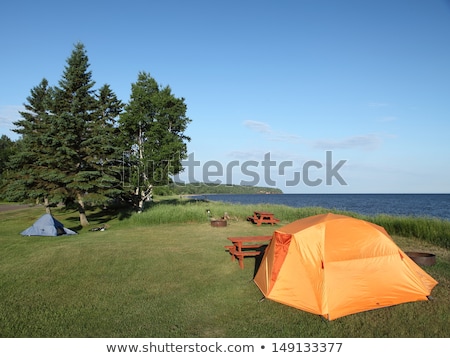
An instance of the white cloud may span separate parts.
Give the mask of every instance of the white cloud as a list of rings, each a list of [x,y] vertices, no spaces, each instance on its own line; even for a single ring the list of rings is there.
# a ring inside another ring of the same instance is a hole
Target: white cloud
[[[292,142],[297,143],[300,141],[300,137],[289,133],[277,131],[273,130],[269,124],[262,122],[251,120],[247,120],[242,124],[246,127],[255,132],[262,133],[266,135],[266,139],[270,141],[288,142]]]
[[[244,120],[244,126],[256,132],[265,133],[272,133],[272,131],[271,127],[267,124],[262,122],[250,120],[246,120],[245,122]]]
[[[13,105],[5,105],[0,107],[0,135],[6,135],[12,139],[17,139],[18,135],[11,130],[16,127],[12,124],[21,118],[19,112],[24,110],[23,106]]]
[[[313,144],[313,148],[326,149],[355,149],[370,150],[374,150],[380,147],[382,143],[382,137],[376,134],[369,134],[365,135],[354,136],[338,140],[324,139],[326,140],[316,140]]]
[[[253,160],[257,158],[259,159],[263,154],[262,152],[258,151],[256,152],[251,150],[245,151],[239,151],[235,150],[228,153],[226,155],[234,159],[244,159],[246,160],[253,159]]]
[[[341,139],[316,139],[307,141],[294,134],[284,132],[274,131],[268,123],[250,120],[244,121],[244,126],[252,130],[252,131],[264,134],[266,139],[270,141],[293,143],[297,143],[309,144],[309,146],[315,149],[327,150],[334,149],[354,149],[370,151],[378,149],[382,144],[383,140],[383,136],[374,133],[372,134],[357,135]],[[396,120],[396,117],[385,117],[384,121],[392,121]],[[246,156],[246,154],[241,156]]]

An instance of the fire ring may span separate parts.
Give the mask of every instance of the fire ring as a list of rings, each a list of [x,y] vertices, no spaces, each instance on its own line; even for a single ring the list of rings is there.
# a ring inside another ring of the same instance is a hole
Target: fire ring
[[[214,227],[226,227],[227,225],[227,221],[225,220],[211,220],[211,226]]]
[[[409,256],[413,261],[419,265],[424,266],[431,266],[435,264],[436,262],[436,258],[435,254],[430,253],[414,252],[405,252],[405,254]]]

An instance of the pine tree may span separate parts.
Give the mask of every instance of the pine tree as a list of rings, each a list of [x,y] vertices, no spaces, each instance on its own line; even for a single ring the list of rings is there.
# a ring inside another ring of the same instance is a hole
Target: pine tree
[[[3,134],[0,138],[0,177],[2,176],[4,172],[8,169],[8,167],[7,163],[9,162],[10,158],[15,152],[15,144],[8,136],[4,135]]]
[[[123,108],[123,104],[117,97],[111,89],[109,85],[104,85],[98,92],[96,110],[93,114],[92,119],[87,125],[87,135],[81,146],[85,149],[83,152],[85,156],[84,160],[86,167],[81,171],[82,175],[88,182],[90,187],[88,193],[84,198],[90,202],[103,203],[109,199],[120,197],[123,193],[123,189],[121,177],[122,165],[121,160],[122,154],[120,142],[119,129],[116,124],[116,120]]]
[[[10,162],[12,158],[18,151],[18,141],[14,142],[6,135],[2,135],[0,138],[0,199],[5,199],[5,188],[7,188],[8,178],[12,176],[14,172],[10,170]]]
[[[18,201],[30,198],[34,199],[38,202],[43,199],[48,212],[49,201],[61,199],[62,192],[61,187],[62,175],[49,166],[53,159],[53,149],[48,147],[47,142],[52,136],[52,116],[50,111],[52,101],[53,89],[48,86],[48,81],[44,78],[39,85],[32,89],[26,103],[24,104],[25,110],[20,112],[22,118],[14,123],[17,128],[13,130],[22,136],[18,143],[18,149],[14,155],[10,158],[9,164],[12,170],[8,180],[8,184],[6,188],[5,195],[10,201]]]
[[[89,225],[85,212],[85,194],[91,189],[89,174],[85,172],[87,168],[85,149],[82,145],[89,134],[87,129],[96,108],[96,102],[93,87],[96,83],[91,79],[92,74],[89,70],[88,58],[83,44],[77,43],[69,58],[58,87],[56,88],[53,109],[54,115],[53,122],[55,130],[49,145],[55,152],[51,167],[57,169],[59,173],[64,174],[63,186],[67,191],[67,197],[74,200],[78,203],[81,226]]]
[[[93,89],[95,83],[92,79],[87,55],[83,44],[77,43],[69,58],[58,87],[50,88],[46,80],[42,81],[40,85],[32,90],[25,111],[21,113],[23,119],[15,123],[17,133],[22,134],[21,147],[23,151],[13,158],[12,164],[17,171],[17,178],[15,182],[9,181],[7,191],[11,198],[19,199],[44,197],[47,202],[61,201],[70,202],[77,202],[80,216],[80,223],[83,227],[89,224],[85,212],[86,203],[100,204],[109,201],[122,193],[120,169],[116,161],[121,158],[119,151],[118,130],[115,120],[121,111],[123,106],[108,85],[104,85],[97,94]]]

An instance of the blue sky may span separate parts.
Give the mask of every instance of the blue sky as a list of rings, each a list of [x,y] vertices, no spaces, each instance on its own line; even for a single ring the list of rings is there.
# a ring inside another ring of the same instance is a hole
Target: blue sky
[[[261,186],[277,186],[287,193],[450,193],[450,187],[450,24],[450,0],[346,0],[210,1],[204,0],[182,1],[89,1],[67,2],[43,0],[8,2],[2,5],[0,75],[0,133],[18,139],[10,130],[31,89],[45,77],[53,85],[57,85],[75,43],[82,42],[86,48],[96,89],[107,83],[124,103],[129,100],[131,84],[136,81],[139,71],[146,71],[162,85],[169,85],[176,96],[185,98],[191,123],[186,133],[193,139],[187,146],[191,159],[185,162],[186,170],[178,179],[239,184],[243,182]]]

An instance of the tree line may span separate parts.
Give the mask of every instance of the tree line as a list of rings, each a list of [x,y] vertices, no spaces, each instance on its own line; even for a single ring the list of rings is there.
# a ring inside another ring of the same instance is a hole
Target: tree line
[[[155,193],[162,196],[167,195],[197,195],[220,194],[283,194],[282,189],[271,187],[266,187],[224,184],[198,183],[180,183],[174,182],[164,186],[155,187]]]
[[[82,43],[76,43],[57,86],[51,86],[45,78],[31,90],[13,130],[21,136],[15,143],[3,135],[0,140],[0,173],[2,181],[0,195],[5,200],[17,202],[31,200],[44,203],[47,208],[57,203],[76,204],[80,215],[80,223],[83,227],[89,224],[85,213],[86,205],[107,205],[113,203],[132,205],[139,211],[143,210],[145,201],[151,200],[154,186],[170,184],[172,176],[182,172],[182,160],[186,158],[188,137],[185,132],[191,120],[186,116],[187,106],[184,98],[176,97],[169,86],[162,86],[146,72],[139,72],[136,82],[132,83],[129,103],[122,103],[107,83],[95,90],[86,49]]]

